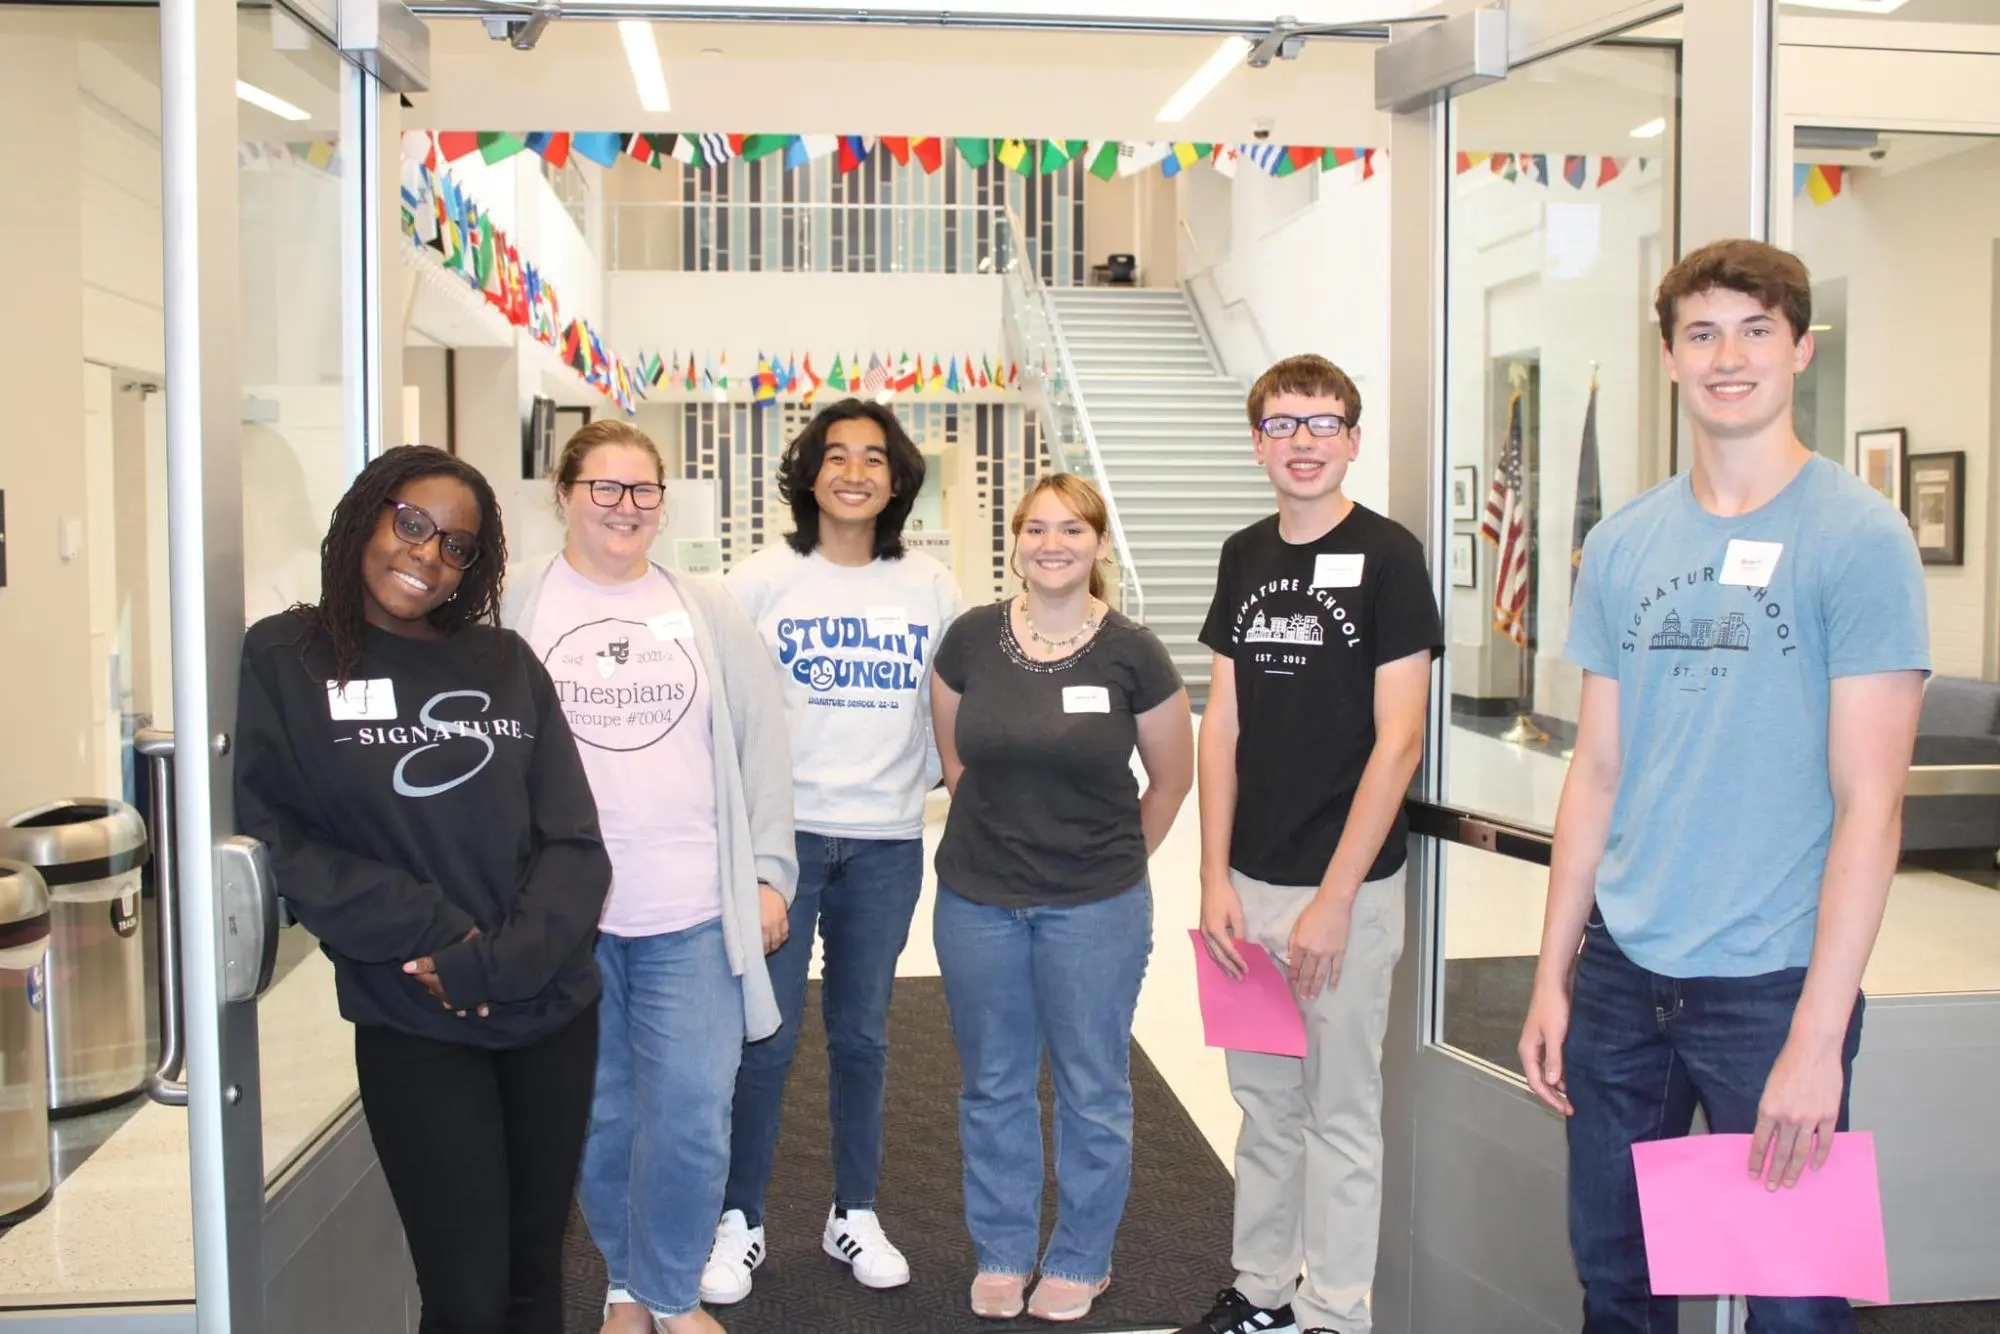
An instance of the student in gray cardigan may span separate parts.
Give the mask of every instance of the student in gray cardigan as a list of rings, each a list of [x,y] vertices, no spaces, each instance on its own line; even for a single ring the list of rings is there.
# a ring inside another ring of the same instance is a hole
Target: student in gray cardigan
[[[782,1024],[765,955],[785,942],[797,880],[790,742],[783,698],[756,627],[719,582],[671,573],[649,560],[664,502],[663,463],[650,439],[626,423],[608,419],[585,426],[565,447],[554,477],[566,528],[564,550],[510,571],[501,613],[543,663],[584,762],[611,866],[611,893],[597,924],[595,954],[603,985],[591,1112],[576,1189],[585,1220],[605,1260],[609,1281],[602,1334],[720,1334],[721,1326],[700,1307],[700,1282],[723,1201],[731,1154],[731,1106],[745,1042],[770,1037]]]

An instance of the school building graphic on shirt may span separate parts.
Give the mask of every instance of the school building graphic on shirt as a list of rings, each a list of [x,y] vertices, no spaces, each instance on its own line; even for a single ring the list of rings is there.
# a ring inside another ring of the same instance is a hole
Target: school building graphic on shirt
[[[1269,618],[1260,609],[1243,635],[1243,643],[1283,643],[1305,645],[1318,645],[1324,643],[1324,629],[1319,616],[1303,613],[1292,616],[1280,616]]]
[[[1684,626],[1678,611],[1670,611],[1663,622],[1660,631],[1649,639],[1650,651],[1747,651],[1749,646],[1748,621],[1742,612],[1731,612],[1719,622],[1712,618],[1695,618]]]

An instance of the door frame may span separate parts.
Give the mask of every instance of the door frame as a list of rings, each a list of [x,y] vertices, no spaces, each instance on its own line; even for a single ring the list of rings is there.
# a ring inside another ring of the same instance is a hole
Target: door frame
[[[1411,931],[1394,980],[1384,1055],[1384,1203],[1374,1304],[1377,1327],[1388,1334],[1471,1327],[1558,1332],[1574,1328],[1581,1301],[1567,1238],[1567,1154],[1562,1123],[1517,1080],[1439,1044],[1444,976],[1441,883],[1447,841],[1536,862],[1546,857],[1547,833],[1488,820],[1444,805],[1449,701],[1441,662],[1435,669],[1425,759],[1417,780],[1406,910]],[[1702,93],[1682,101],[1676,162],[1702,161],[1704,190],[1678,194],[1676,252],[1722,235],[1770,235],[1775,0],[1513,0],[1508,9],[1510,70],[1680,12],[1683,86]],[[1448,99],[1392,116],[1390,202],[1390,516],[1424,539],[1439,604],[1445,605],[1449,520],[1446,496],[1447,195],[1451,180]],[[1683,1302],[1683,1331],[1727,1329],[1734,1316],[1728,1302]],[[1476,0],[1453,1],[1454,13],[1477,8]]]

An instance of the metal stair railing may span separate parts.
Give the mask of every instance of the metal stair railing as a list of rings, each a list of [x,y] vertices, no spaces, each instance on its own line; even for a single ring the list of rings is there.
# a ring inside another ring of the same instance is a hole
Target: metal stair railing
[[[1045,423],[1045,432],[1057,467],[1092,480],[1104,498],[1108,514],[1114,559],[1117,565],[1121,611],[1136,621],[1144,621],[1144,593],[1080,387],[1072,354],[1024,239],[1025,232],[1012,208],[1005,210],[1006,242],[1001,248],[1006,340],[1010,357],[1023,367],[1023,378]]]

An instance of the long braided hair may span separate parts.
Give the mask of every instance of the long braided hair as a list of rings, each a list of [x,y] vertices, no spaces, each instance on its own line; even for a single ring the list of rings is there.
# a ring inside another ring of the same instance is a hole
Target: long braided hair
[[[500,507],[491,486],[477,468],[435,447],[410,445],[388,449],[362,470],[335,508],[321,551],[321,595],[318,604],[301,604],[293,609],[307,624],[307,644],[314,628],[324,633],[333,646],[335,678],[344,686],[361,661],[366,629],[362,558],[382,519],[383,509],[408,482],[433,475],[458,479],[472,491],[481,512],[477,560],[463,573],[455,596],[428,614],[429,625],[448,634],[470,624],[498,624],[506,552]]]

